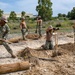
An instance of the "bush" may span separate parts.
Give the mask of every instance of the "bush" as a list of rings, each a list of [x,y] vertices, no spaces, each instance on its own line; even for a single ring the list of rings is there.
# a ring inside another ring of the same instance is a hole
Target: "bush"
[[[58,23],[58,25],[57,23],[55,27],[61,27],[61,23]]]

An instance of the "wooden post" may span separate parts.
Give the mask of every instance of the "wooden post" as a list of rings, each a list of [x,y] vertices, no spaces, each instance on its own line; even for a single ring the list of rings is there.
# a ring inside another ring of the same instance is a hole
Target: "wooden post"
[[[10,73],[13,72],[25,70],[29,69],[30,65],[28,61],[22,61],[22,62],[10,64],[6,64],[0,65],[0,74]]]
[[[75,43],[75,27],[74,29],[74,45]]]
[[[75,24],[73,25],[74,37],[74,45],[75,43]]]
[[[55,49],[52,54],[52,57],[54,57],[58,55],[58,49],[57,51],[58,45],[58,36],[56,32],[55,35]]]
[[[58,44],[58,37],[56,32],[55,34],[55,50],[57,50]]]

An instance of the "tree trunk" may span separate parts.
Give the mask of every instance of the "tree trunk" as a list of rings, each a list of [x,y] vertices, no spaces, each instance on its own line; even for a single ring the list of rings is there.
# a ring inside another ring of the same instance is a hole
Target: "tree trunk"
[[[28,61],[23,62],[25,61],[21,62],[10,64],[6,64],[0,65],[0,74],[10,73],[13,72],[25,70],[29,69],[30,66]]]

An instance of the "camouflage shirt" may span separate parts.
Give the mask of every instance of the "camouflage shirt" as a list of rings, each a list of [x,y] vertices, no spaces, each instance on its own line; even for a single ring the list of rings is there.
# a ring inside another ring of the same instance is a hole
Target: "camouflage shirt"
[[[0,38],[2,38],[6,37],[6,36],[8,33],[10,29],[8,25],[6,23],[4,26],[0,26]]]

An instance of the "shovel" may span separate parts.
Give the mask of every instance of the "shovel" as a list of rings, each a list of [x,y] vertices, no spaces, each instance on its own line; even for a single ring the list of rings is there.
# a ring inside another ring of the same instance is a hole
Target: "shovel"
[[[74,29],[74,45],[75,43],[75,27]]]
[[[58,56],[58,35],[56,31],[55,36],[55,49],[52,54],[52,57]]]

